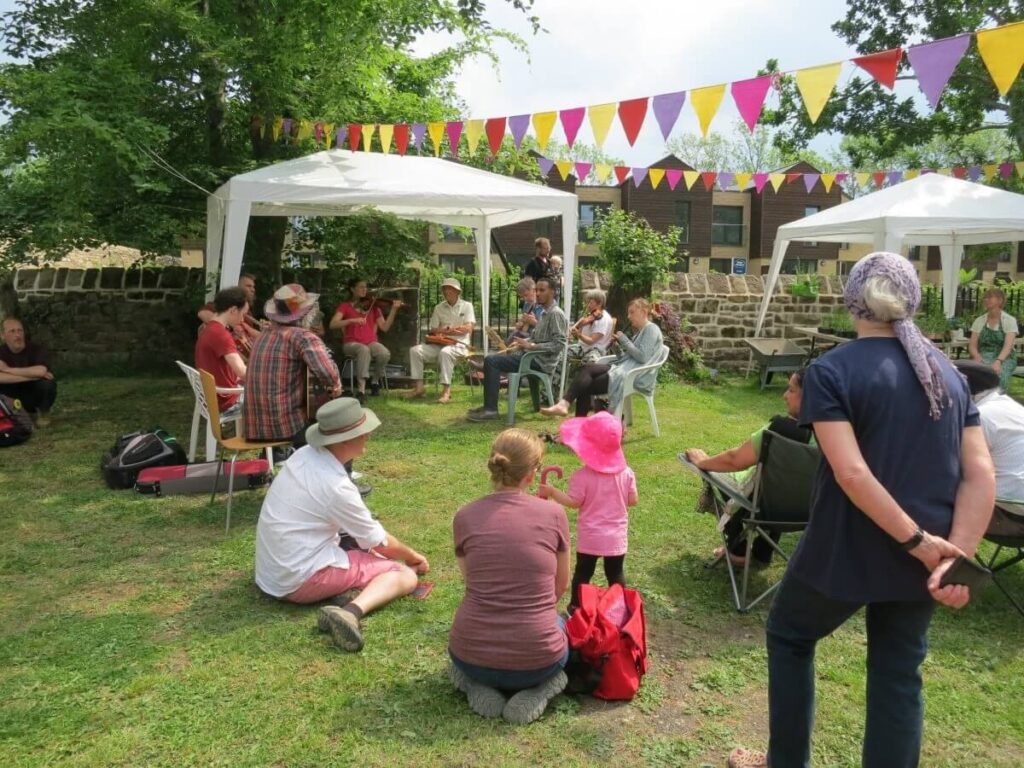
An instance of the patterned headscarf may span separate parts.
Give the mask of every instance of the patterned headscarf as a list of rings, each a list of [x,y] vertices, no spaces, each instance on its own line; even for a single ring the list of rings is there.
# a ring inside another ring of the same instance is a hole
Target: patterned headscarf
[[[912,367],[928,398],[930,415],[934,419],[939,419],[943,405],[952,405],[952,400],[944,379],[938,359],[939,351],[921,333],[913,321],[913,316],[921,300],[921,291],[916,271],[908,260],[897,254],[885,252],[875,252],[861,259],[851,271],[844,293],[845,304],[852,315],[859,318],[878,321],[864,303],[863,293],[866,282],[871,277],[885,277],[906,303],[907,317],[892,322],[893,330],[907,354]]]

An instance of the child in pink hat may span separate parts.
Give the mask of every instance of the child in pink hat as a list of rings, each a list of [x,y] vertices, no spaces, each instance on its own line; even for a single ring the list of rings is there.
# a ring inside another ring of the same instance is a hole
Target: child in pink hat
[[[546,484],[539,485],[539,496],[553,500],[565,507],[579,509],[576,540],[577,558],[572,583],[569,613],[579,605],[579,585],[591,582],[598,558],[603,558],[605,574],[609,585],[616,583],[626,586],[623,567],[628,535],[628,507],[637,505],[638,499],[635,475],[627,465],[621,446],[622,425],[620,420],[607,412],[600,412],[587,417],[571,418],[561,423],[560,430],[561,442],[573,450],[584,465],[571,476],[566,493]]]

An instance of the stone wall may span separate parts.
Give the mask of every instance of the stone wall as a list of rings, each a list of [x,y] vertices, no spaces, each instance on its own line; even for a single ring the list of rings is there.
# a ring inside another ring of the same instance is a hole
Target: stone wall
[[[59,374],[74,370],[110,370],[141,369],[170,371],[175,359],[192,360],[198,322],[195,313],[202,302],[204,270],[179,267],[113,267],[78,269],[48,268],[20,269],[14,275],[11,289],[17,300],[16,312],[22,319],[31,337],[46,346],[52,352],[54,368]]]

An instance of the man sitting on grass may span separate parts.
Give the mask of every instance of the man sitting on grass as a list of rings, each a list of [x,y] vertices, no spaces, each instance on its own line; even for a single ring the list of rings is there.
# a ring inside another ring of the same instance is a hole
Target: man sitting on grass
[[[337,647],[356,653],[363,647],[361,619],[366,614],[415,590],[418,575],[429,571],[428,559],[390,534],[371,515],[344,465],[363,455],[371,432],[381,424],[377,416],[353,398],[340,398],[323,405],[317,412],[317,423],[306,429],[306,444],[288,459],[266,494],[256,532],[255,581],[263,593],[300,604],[317,603],[356,590],[353,599],[342,599],[320,609],[318,628],[323,632],[330,632]],[[343,549],[340,542],[354,542],[358,548]]]
[[[49,355],[44,347],[27,340],[23,324],[17,318],[9,317],[4,319],[0,330],[4,344],[0,348],[0,393],[21,401],[25,411],[29,413],[38,427],[46,427],[49,421],[49,413],[57,395],[57,385],[50,367]]]

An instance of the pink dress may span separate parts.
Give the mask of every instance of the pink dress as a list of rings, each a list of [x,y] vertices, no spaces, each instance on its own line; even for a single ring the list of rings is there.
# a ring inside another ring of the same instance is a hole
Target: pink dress
[[[638,498],[635,476],[632,470],[628,467],[618,473],[611,474],[599,473],[585,466],[573,474],[569,482],[567,492],[572,499],[582,500],[577,521],[576,551],[580,553],[596,556],[613,556],[626,554],[628,539],[628,506],[635,504]]]

